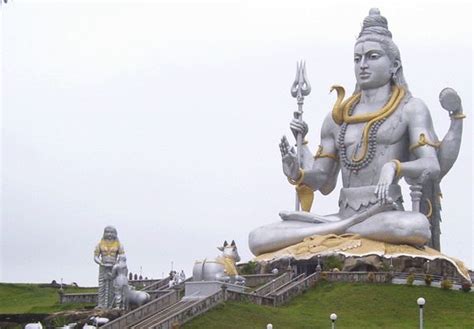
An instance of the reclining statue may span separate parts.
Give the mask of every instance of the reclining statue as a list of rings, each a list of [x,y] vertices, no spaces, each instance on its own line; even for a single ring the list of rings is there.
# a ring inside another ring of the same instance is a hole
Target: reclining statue
[[[295,185],[304,211],[284,211],[280,213],[281,221],[254,229],[249,236],[249,248],[256,255],[274,251],[301,242],[304,238],[315,235],[354,233],[369,239],[396,244],[407,244],[419,247],[428,244],[439,250],[439,182],[455,162],[460,149],[463,113],[460,99],[454,90],[447,88],[440,93],[440,101],[443,108],[449,111],[451,126],[445,138],[440,142],[434,130],[430,113],[423,101],[412,96],[405,79],[399,49],[394,43],[385,17],[381,16],[378,9],[371,9],[368,17],[364,19],[363,26],[354,47],[354,65],[356,84],[354,92],[346,101],[344,88],[337,86],[332,87],[337,91],[337,100],[331,113],[327,115],[321,129],[321,141],[317,153],[313,156],[305,142],[301,154],[301,163],[297,159],[296,153],[285,136],[281,139],[280,148],[284,173],[290,182]],[[309,212],[313,191],[319,191],[325,196],[334,190],[339,172],[341,173],[343,187],[340,192],[338,213],[328,215],[317,215]],[[413,207],[412,211],[403,210],[401,189],[398,183],[402,176],[411,185]],[[308,126],[303,120],[295,119],[289,124],[295,137],[300,134],[304,137],[308,131]]]
[[[223,246],[217,248],[223,253],[221,255],[212,260],[206,259],[200,261],[196,261],[193,268],[193,281],[221,281],[223,282],[241,285],[245,285],[245,278],[239,275],[237,270],[236,263],[240,261],[240,257],[238,253],[237,246],[233,240],[230,245],[225,240]]]

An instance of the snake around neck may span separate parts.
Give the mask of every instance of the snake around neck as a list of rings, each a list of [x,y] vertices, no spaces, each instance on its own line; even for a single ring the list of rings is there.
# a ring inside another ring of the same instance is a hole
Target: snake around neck
[[[339,86],[333,86],[331,90],[336,89],[338,94],[338,98],[332,112],[332,116],[334,121],[341,126],[337,142],[339,149],[339,154],[345,168],[352,171],[357,172],[372,162],[376,152],[377,141],[376,143],[377,132],[380,127],[385,121],[397,108],[405,95],[405,90],[396,84],[392,89],[391,95],[387,103],[378,111],[356,115],[352,115],[353,110],[360,100],[361,93],[355,94],[343,101],[345,92],[343,87]],[[366,123],[362,133],[362,149],[356,150],[356,154],[349,158],[347,156],[347,152],[345,144],[345,138],[347,126],[353,123]]]

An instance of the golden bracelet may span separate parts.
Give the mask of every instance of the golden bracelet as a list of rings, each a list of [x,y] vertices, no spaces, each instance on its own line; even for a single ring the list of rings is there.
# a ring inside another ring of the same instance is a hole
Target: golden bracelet
[[[401,177],[401,162],[399,160],[395,159],[390,161],[393,162],[396,166],[396,171],[395,173],[397,178]]]
[[[302,143],[302,145],[307,145],[309,143],[308,140],[304,140]],[[297,144],[294,145],[297,146]]]
[[[426,215],[424,215],[428,218],[430,218],[432,216],[433,212],[433,207],[431,202],[430,199],[426,198],[426,201],[428,205],[428,211]]]
[[[295,185],[300,185],[302,182],[304,178],[304,171],[301,169],[299,169],[299,177],[295,180],[294,180],[289,177],[287,178],[290,184]]]
[[[449,117],[451,117],[451,119],[462,119],[466,118],[466,115],[462,113],[457,113],[459,114],[455,114]]]

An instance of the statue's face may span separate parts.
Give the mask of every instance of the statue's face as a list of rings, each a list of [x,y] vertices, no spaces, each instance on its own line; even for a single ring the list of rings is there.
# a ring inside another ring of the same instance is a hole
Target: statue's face
[[[103,238],[107,240],[116,240],[117,238],[117,234],[115,229],[108,227],[104,229],[104,233]]]
[[[362,90],[379,88],[390,82],[395,64],[390,59],[380,44],[380,43],[373,41],[363,41],[355,45],[354,52],[354,69],[357,82]]]

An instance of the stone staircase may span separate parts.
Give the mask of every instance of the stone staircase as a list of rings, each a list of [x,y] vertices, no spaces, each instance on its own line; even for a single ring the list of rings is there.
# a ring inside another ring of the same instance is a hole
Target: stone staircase
[[[149,317],[162,311],[177,303],[180,298],[180,292],[177,290],[173,290],[162,296],[158,298],[153,300],[146,304],[129,312],[122,316],[109,322],[100,328],[107,329],[120,329],[129,328],[134,325],[141,322]]]
[[[274,289],[263,296],[268,297],[270,297],[276,295],[278,295],[296,285],[297,285],[306,278],[306,274],[304,273],[301,274],[291,279],[289,274],[285,273],[284,275],[290,279],[286,282],[282,282],[278,285],[276,285]]]
[[[208,297],[198,297],[192,296],[180,298],[182,291],[184,287],[184,283],[169,289],[163,284],[149,287],[148,293],[152,293],[157,290],[167,293],[138,308],[106,324],[102,329],[122,329],[127,328],[132,329],[168,329],[173,328],[176,324],[180,325],[205,312],[213,308],[226,300],[240,300],[244,298],[258,298],[255,300],[265,299],[269,305],[274,300],[269,297],[260,297],[264,294],[268,295],[277,293],[281,289],[289,283],[301,280],[304,276],[302,275],[292,280],[289,273],[285,273],[263,285],[259,288],[248,293],[231,292],[224,288]],[[270,280],[273,276],[268,277]]]
[[[200,302],[200,300],[191,299],[185,300],[181,300],[165,309],[154,314],[134,325],[129,327],[130,329],[161,328],[166,328],[165,324],[163,323],[181,313],[189,307],[194,305]]]

